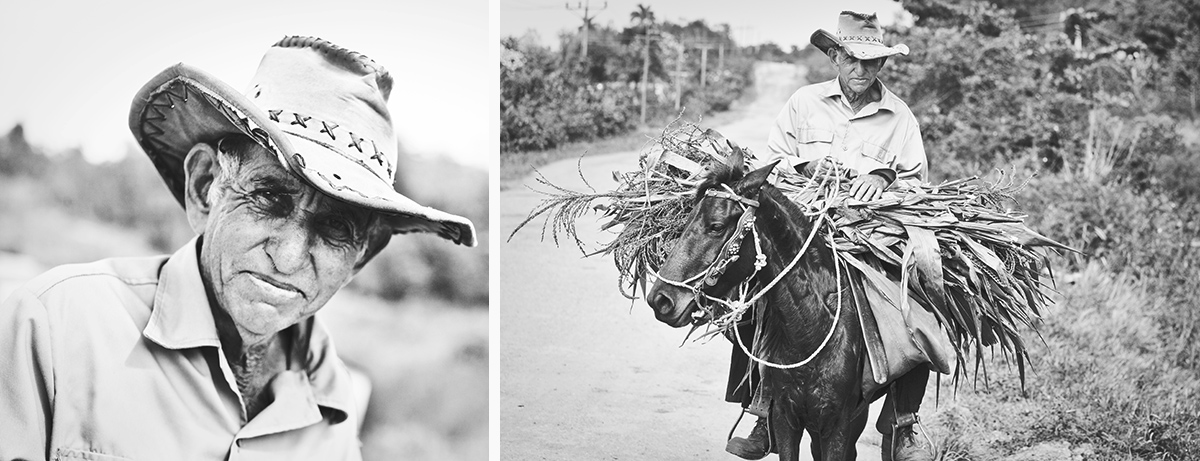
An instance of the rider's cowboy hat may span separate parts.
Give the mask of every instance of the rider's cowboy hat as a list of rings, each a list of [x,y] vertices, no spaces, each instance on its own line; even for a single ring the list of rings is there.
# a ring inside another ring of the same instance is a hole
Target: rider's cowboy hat
[[[266,52],[245,95],[205,72],[180,62],[146,82],[132,102],[129,124],[135,138],[156,166],[165,183],[178,200],[183,202],[184,158],[196,143],[214,143],[225,135],[244,133],[275,154],[285,167],[323,193],[350,204],[368,208],[385,216],[394,233],[433,232],[456,243],[473,247],[477,240],[470,220],[419,204],[394,190],[394,178],[399,149],[386,103],[393,83],[387,71],[367,57],[316,37],[285,37]]]
[[[822,29],[818,29],[810,38],[810,42],[824,53],[834,47],[840,47],[844,49],[853,57],[860,60],[867,60],[890,56],[898,54],[906,56],[909,52],[909,48],[903,44],[887,47],[883,41],[883,30],[875,13],[868,15],[844,10],[839,16],[839,22],[836,36]]]

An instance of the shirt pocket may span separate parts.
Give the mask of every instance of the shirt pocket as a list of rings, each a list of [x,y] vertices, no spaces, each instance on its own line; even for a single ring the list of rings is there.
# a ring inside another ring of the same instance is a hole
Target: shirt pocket
[[[895,155],[891,150],[884,146],[880,146],[870,142],[863,142],[863,155],[882,164],[890,167],[893,163],[895,159]]]
[[[830,155],[834,134],[832,130],[811,126],[801,126],[797,131],[795,155],[803,162],[810,161],[828,156]]]
[[[797,132],[797,142],[800,144],[827,143],[831,143],[833,139],[833,131],[828,129],[817,127],[802,127]]]

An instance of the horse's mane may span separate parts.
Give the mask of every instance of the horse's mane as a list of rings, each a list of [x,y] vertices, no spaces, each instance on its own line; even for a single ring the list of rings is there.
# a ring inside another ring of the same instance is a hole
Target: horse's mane
[[[759,223],[764,226],[764,230],[771,235],[790,238],[778,238],[777,243],[781,245],[780,249],[788,254],[793,254],[801,249],[806,236],[812,230],[813,221],[804,214],[800,207],[789,199],[776,187],[768,183],[762,186],[758,198],[761,203],[768,204],[776,209],[772,214],[772,219],[759,220]],[[821,245],[814,245],[807,250],[811,253]]]

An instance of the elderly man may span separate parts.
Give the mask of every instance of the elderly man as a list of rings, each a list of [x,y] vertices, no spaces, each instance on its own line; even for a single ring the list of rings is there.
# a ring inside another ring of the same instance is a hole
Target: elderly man
[[[182,206],[197,237],[169,257],[121,258],[51,269],[14,293],[0,308],[0,459],[153,459],[360,459],[355,409],[347,371],[315,313],[387,244],[393,233],[432,232],[462,245],[475,245],[474,229],[467,219],[418,205],[392,188],[398,149],[386,103],[392,82],[386,70],[364,56],[312,37],[287,37],[268,50],[245,96],[200,70],[179,63],[147,82],[133,101],[129,122],[134,135]]]
[[[832,164],[839,164],[850,176],[850,194],[858,200],[867,201],[878,199],[886,188],[898,185],[919,183],[924,177],[927,165],[918,124],[908,106],[876,78],[890,55],[909,53],[906,45],[886,46],[877,16],[845,11],[840,14],[837,35],[819,29],[810,38],[811,43],[826,54],[839,73],[836,79],[803,87],[793,94],[778,116],[768,138],[769,155],[764,163],[779,161],[777,168],[790,168],[808,177]],[[882,454],[884,461],[932,459],[932,454],[923,437],[917,437],[913,429],[929,373],[925,364],[894,380],[877,427],[883,435]],[[757,382],[757,374],[739,348],[734,346],[727,400],[750,406],[752,390],[745,384]],[[747,459],[760,459],[770,451],[766,418],[760,418],[749,438],[732,438],[727,446],[727,451]],[[749,372],[754,379],[743,380]]]

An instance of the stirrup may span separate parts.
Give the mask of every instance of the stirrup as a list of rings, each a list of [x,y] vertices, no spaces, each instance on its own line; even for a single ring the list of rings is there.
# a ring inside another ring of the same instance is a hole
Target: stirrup
[[[929,437],[928,432],[920,420],[919,416],[915,413],[895,414],[895,419],[892,425],[891,446],[889,449],[889,454],[894,457],[896,453],[898,429],[916,426],[920,426],[921,430],[921,434],[929,444],[929,448],[931,452],[932,459],[936,459],[938,451],[936,445],[933,440]]]
[[[773,430],[773,424],[768,414],[767,416],[761,416],[756,422],[756,427],[759,422],[764,422],[767,430],[767,446],[766,453],[769,454],[777,452],[775,437]],[[749,413],[753,414],[745,408],[743,408],[734,424],[731,428],[727,436],[727,441],[734,439],[734,434],[745,414]],[[753,434],[753,427],[751,430],[751,434]]]

